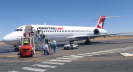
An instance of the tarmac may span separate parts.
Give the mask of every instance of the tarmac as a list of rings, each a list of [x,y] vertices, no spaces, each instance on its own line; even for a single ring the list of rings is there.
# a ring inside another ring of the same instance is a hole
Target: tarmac
[[[121,40],[111,40],[95,41],[93,42],[89,45],[85,45],[82,43],[80,43],[80,45],[79,49],[69,50],[63,50],[63,47],[58,47],[57,53],[54,53],[56,54],[45,56],[47,55],[43,55],[41,51],[37,52],[35,56],[34,54],[34,57],[28,58],[20,58],[17,54],[16,52],[2,53],[0,53],[0,72],[75,72],[73,71],[78,72],[132,72],[133,70],[133,56],[132,58],[133,51],[132,53],[133,47],[133,39],[123,39]],[[10,49],[10,46],[9,47]],[[2,47],[1,48],[2,50]]]

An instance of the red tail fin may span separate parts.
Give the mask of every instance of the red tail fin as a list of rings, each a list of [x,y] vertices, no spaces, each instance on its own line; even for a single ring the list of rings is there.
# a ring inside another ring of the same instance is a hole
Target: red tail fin
[[[98,24],[97,22],[96,28],[103,29],[104,27],[104,22],[106,18],[106,16],[100,16],[99,20],[98,18]]]

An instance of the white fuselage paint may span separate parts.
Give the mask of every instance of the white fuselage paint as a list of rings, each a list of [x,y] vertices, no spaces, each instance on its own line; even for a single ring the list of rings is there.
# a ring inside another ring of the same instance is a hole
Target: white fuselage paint
[[[73,26],[60,26],[46,25],[30,25],[32,26],[34,31],[40,30],[40,31],[44,33],[42,34],[45,34],[48,39],[52,40],[61,41],[65,41],[69,40],[69,37],[80,36],[93,36],[94,34],[94,29],[95,31],[96,27],[87,27]],[[15,42],[20,40],[21,38],[22,37],[23,37],[24,30],[26,25],[25,25],[18,27],[15,32],[10,33],[4,37],[4,41],[10,44],[15,44]],[[98,29],[100,34],[106,34],[107,32],[106,30],[102,29]]]

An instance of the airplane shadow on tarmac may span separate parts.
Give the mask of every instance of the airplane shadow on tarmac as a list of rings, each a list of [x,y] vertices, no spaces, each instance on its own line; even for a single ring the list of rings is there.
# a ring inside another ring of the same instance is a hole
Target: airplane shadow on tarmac
[[[112,40],[109,40],[105,41],[92,41],[91,43],[87,44],[86,44],[83,42],[78,43],[79,46],[88,45],[98,45],[111,44],[121,44],[132,43],[133,45],[133,40],[131,41],[132,40],[127,41],[129,40],[124,41],[120,41],[114,40],[116,41]],[[59,44],[56,46],[61,47],[65,46],[63,45],[65,44]]]
[[[81,42],[77,44],[80,46],[87,45],[96,45],[103,44],[103,42],[92,42],[88,44],[83,43],[85,42]],[[65,44],[58,44],[57,47],[64,47]]]
[[[106,44],[124,44],[129,43],[133,43],[133,39],[132,41],[125,40],[127,41],[106,41],[101,43]]]

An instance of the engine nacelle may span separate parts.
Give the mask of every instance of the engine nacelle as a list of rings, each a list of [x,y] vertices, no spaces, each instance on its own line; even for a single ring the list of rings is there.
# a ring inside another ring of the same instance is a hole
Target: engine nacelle
[[[101,34],[99,33],[101,32],[97,29],[94,29],[94,31],[93,31],[95,35]]]

